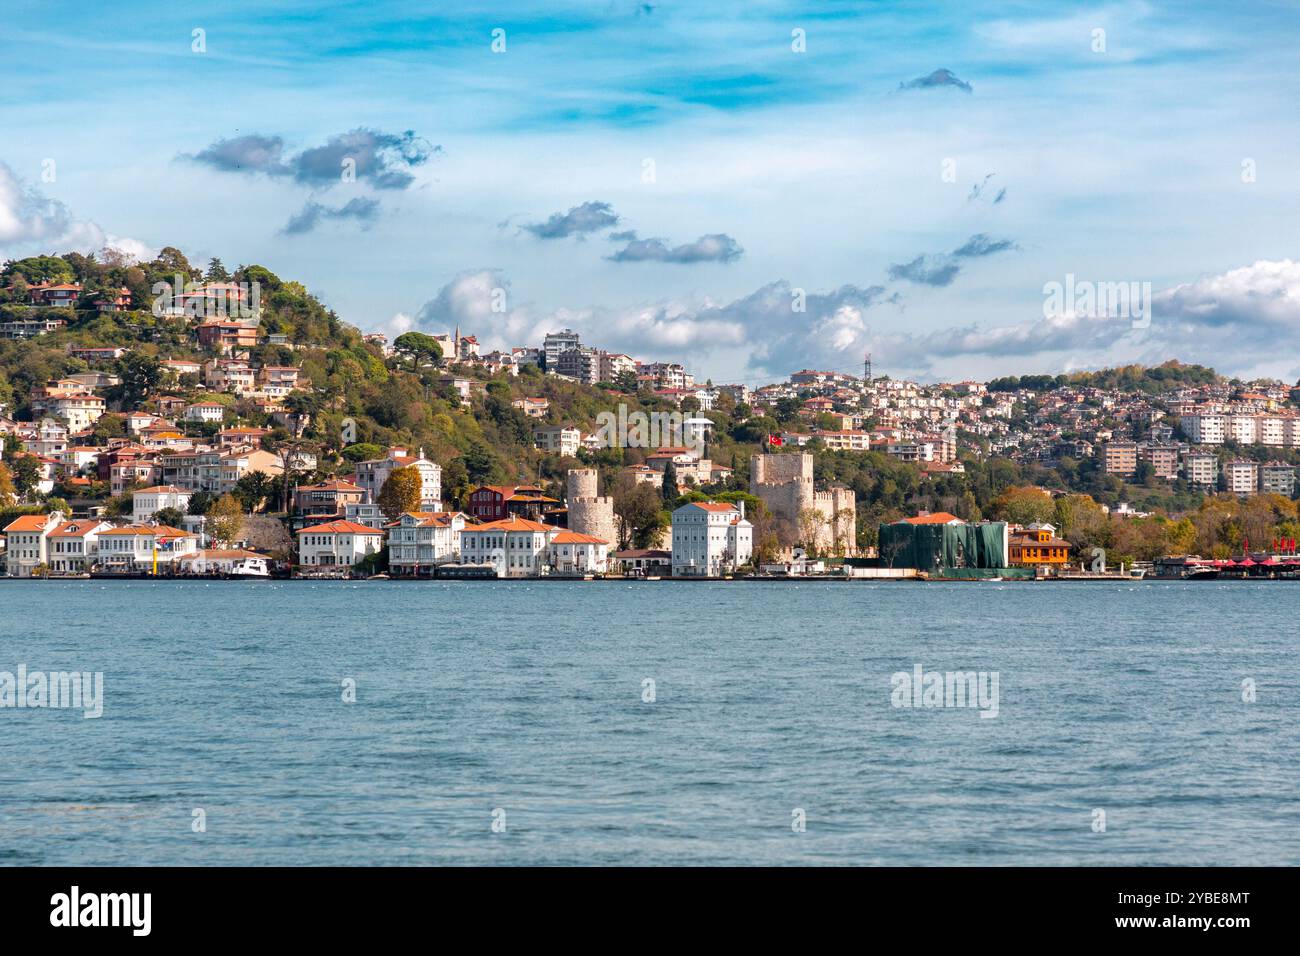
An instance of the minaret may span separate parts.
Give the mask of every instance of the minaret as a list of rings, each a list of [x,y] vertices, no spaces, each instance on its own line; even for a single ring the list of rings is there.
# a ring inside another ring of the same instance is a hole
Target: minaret
[[[453,348],[453,359],[460,359],[461,348],[460,344],[461,340],[458,323],[456,324],[454,333]]]

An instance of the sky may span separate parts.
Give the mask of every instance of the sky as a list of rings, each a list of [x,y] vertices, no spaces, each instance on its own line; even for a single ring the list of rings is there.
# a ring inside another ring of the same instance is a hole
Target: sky
[[[875,373],[933,381],[1075,371],[1129,362],[1200,361],[1231,375],[1300,378],[1300,164],[1300,13],[1297,3],[1137,3],[590,2],[460,2],[86,3],[6,1],[0,57],[0,258],[114,247],[142,256],[176,245],[195,262],[258,263],[305,284],[345,320],[367,331],[447,331],[457,324],[488,348],[538,344],[547,330],[571,327],[588,343],[642,359],[685,362],[701,381],[764,383],[805,367],[858,373],[869,351]]]

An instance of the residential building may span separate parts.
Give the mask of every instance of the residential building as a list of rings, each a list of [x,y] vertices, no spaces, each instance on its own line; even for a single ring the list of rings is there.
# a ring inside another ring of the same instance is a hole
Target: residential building
[[[70,394],[47,397],[43,403],[45,410],[66,422],[70,431],[77,432],[88,430],[103,415],[106,407],[104,399],[99,396],[83,392],[78,394]]]
[[[223,421],[226,406],[217,402],[204,401],[191,404],[185,407],[183,416],[186,421],[194,422],[219,423]]]
[[[197,550],[197,535],[166,525],[144,524],[105,529],[98,533],[98,566],[108,572],[131,573],[161,571],[173,566],[178,559]]]
[[[1103,461],[1103,466],[1106,473],[1130,478],[1137,470],[1138,460],[1138,445],[1133,442],[1109,442],[1102,447]]]
[[[258,327],[231,320],[212,320],[200,323],[197,329],[198,342],[201,346],[226,354],[241,349],[251,349],[257,345],[258,337]]]
[[[1260,490],[1265,493],[1276,494],[1289,498],[1293,496],[1295,491],[1296,477],[1295,468],[1283,462],[1271,461],[1260,466]]]
[[[581,345],[579,334],[567,328],[560,331],[548,333],[544,338],[541,353],[543,368],[548,372],[555,372],[560,355],[565,352],[578,349]]]
[[[484,485],[470,492],[468,510],[470,517],[479,522],[496,522],[512,517],[522,517],[537,521],[548,511],[560,504],[556,499],[545,495],[541,487],[534,485]]]
[[[570,530],[563,530],[551,535],[549,542],[549,567],[555,572],[561,574],[604,574],[608,569],[608,551],[610,543],[603,538]]]
[[[299,486],[294,493],[294,509],[297,514],[316,517],[331,517],[344,515],[346,506],[363,502],[366,496],[366,490],[351,482],[341,479],[333,479],[317,484]]]
[[[1066,541],[1056,537],[1054,526],[1048,523],[1035,523],[1023,528],[1011,528],[1009,536],[1009,559],[1011,566],[1028,567],[1064,567],[1070,564],[1071,545]]]
[[[1149,443],[1142,446],[1140,450],[1141,457],[1151,463],[1154,474],[1158,477],[1164,479],[1177,479],[1179,471],[1181,447],[1175,444],[1163,444]]]
[[[581,445],[581,432],[577,427],[561,425],[552,425],[535,428],[533,432],[535,446],[547,453],[570,457],[576,456]]]
[[[30,577],[36,568],[48,565],[47,541],[49,534],[63,523],[64,516],[56,511],[49,514],[22,515],[3,528],[7,544],[5,555],[7,577]]]
[[[132,491],[133,508],[132,517],[134,523],[141,524],[150,520],[158,511],[169,508],[179,510],[183,515],[187,512],[192,493],[173,485],[158,485]]]
[[[549,401],[544,398],[532,398],[526,397],[512,402],[512,407],[522,411],[526,416],[534,418],[544,418],[549,410]]]
[[[382,529],[389,523],[378,504],[365,502],[346,503],[342,516],[345,520],[377,529]]]
[[[1181,417],[1180,424],[1183,432],[1191,443],[1205,445],[1222,445],[1227,438],[1229,429],[1228,417],[1216,414],[1189,414]]]
[[[743,506],[709,501],[689,503],[675,510],[672,516],[672,576],[716,576],[728,573],[749,562],[752,556],[753,536],[752,524],[744,518]]]
[[[1183,469],[1185,478],[1190,484],[1205,488],[1213,488],[1217,486],[1219,473],[1218,458],[1214,453],[1190,451],[1183,454]]]
[[[366,501],[377,502],[384,483],[395,469],[414,466],[421,475],[421,497],[420,510],[430,512],[441,511],[441,466],[425,458],[421,447],[417,456],[408,456],[404,447],[391,447],[383,458],[356,463],[354,483],[366,492]]]
[[[306,568],[333,567],[350,568],[370,554],[378,552],[382,547],[384,535],[383,531],[345,520],[336,520],[301,529],[298,533],[298,544],[299,565]]]
[[[847,429],[841,430],[815,430],[811,433],[813,438],[820,439],[827,448],[832,450],[865,451],[869,450],[869,435],[866,431]]]
[[[114,527],[110,522],[94,519],[67,521],[50,532],[47,538],[47,562],[52,573],[59,574],[81,574],[91,571],[98,553],[98,537],[101,532]]]
[[[467,516],[460,512],[409,512],[402,515],[388,529],[389,567],[393,574],[414,576],[431,575],[436,565],[457,561],[461,553],[461,536],[466,526]]]
[[[1227,462],[1225,466],[1226,491],[1241,496],[1253,496],[1257,491],[1259,480],[1259,472],[1258,465],[1255,461],[1243,459],[1234,459]]]
[[[464,528],[461,533],[461,556],[464,563],[493,565],[499,578],[517,578],[538,576],[547,565],[547,546],[550,535],[560,529],[538,522],[516,517]]]

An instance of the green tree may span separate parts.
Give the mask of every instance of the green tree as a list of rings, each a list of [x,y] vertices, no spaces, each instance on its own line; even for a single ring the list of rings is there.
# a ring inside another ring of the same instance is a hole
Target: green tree
[[[381,510],[390,521],[395,520],[403,513],[419,511],[422,499],[422,480],[419,470],[412,465],[394,470],[385,481],[378,496],[377,502]]]
[[[134,407],[143,402],[159,385],[163,378],[163,369],[157,357],[130,352],[118,360],[118,373],[121,379],[121,384],[118,388],[121,401],[125,407]]]
[[[158,524],[180,529],[184,520],[185,515],[179,508],[173,507],[166,507],[154,513],[152,520]]]
[[[674,462],[670,458],[666,463],[664,471],[661,491],[663,503],[671,508],[679,496],[676,467]]]
[[[20,499],[27,499],[37,486],[41,478],[41,471],[38,458],[33,455],[25,454],[14,459],[11,466],[12,483]]]
[[[268,498],[275,494],[276,488],[276,480],[260,470],[255,470],[240,477],[231,493],[240,501],[246,512],[256,512],[261,510]]]
[[[441,345],[432,336],[416,331],[409,331],[400,335],[395,339],[393,347],[396,354],[407,357],[410,361],[412,370],[417,369],[423,359],[436,366],[441,360],[443,355]]]
[[[613,494],[615,512],[619,519],[620,541],[621,545],[646,548],[657,538],[660,531],[670,521],[663,507],[664,503],[661,496],[651,483],[625,478],[616,487]]]

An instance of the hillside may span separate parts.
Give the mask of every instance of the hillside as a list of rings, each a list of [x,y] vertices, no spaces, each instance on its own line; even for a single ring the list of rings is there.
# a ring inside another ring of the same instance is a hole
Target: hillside
[[[102,261],[75,253],[8,261],[0,272],[0,321],[66,320],[66,325],[30,338],[0,340],[0,414],[19,422],[33,420],[33,396],[48,382],[87,371],[108,372],[121,381],[102,389],[108,412],[76,442],[99,447],[123,435],[126,412],[153,409],[162,395],[187,403],[206,399],[223,405],[221,423],[186,425],[189,434],[211,435],[220,427],[244,426],[269,429],[259,441],[269,451],[293,441],[317,455],[317,472],[300,476],[302,482],[352,473],[354,462],[381,454],[390,445],[422,450],[443,467],[444,497],[449,507],[464,507],[467,491],[482,483],[540,482],[552,497],[562,498],[564,472],[579,465],[596,466],[628,525],[629,543],[646,544],[666,519],[666,502],[622,477],[624,467],[640,463],[651,449],[611,448],[564,457],[534,448],[533,429],[540,424],[572,424],[589,434],[600,412],[672,412],[675,406],[632,380],[588,386],[523,365],[516,376],[413,351],[389,351],[323,305],[300,283],[282,278],[261,265],[241,265],[229,271],[216,259],[201,270],[170,246],[151,262]],[[1031,485],[1085,496],[1088,503],[1129,501],[1162,517],[1204,510],[1205,497],[1180,483],[1127,482],[1101,472],[1093,458],[1039,463],[977,454],[979,439],[962,435],[962,473],[933,474],[879,452],[831,451],[816,439],[809,444],[819,481],[845,484],[857,494],[859,545],[874,545],[878,523],[925,510],[953,512],[965,518],[1008,517],[1007,490]],[[303,385],[277,403],[258,402],[202,386],[197,375],[168,370],[163,361],[208,362],[216,353],[200,344],[190,315],[154,315],[155,283],[185,282],[256,283],[260,291],[260,321],[250,363],[294,368]],[[712,410],[700,413],[695,399],[685,398],[682,408],[715,422],[707,457],[733,471],[728,479],[687,493],[734,496],[747,490],[749,461],[771,433],[832,426],[829,416],[809,415],[796,397],[756,411],[723,395]],[[1156,368],[1131,367],[1069,376],[1008,378],[990,384],[990,390],[1042,392],[1066,384],[1153,392],[1176,385],[1219,381],[1212,369],[1173,363]],[[14,435],[7,435],[4,479],[16,485],[9,507],[43,505]],[[31,287],[81,284],[72,309],[29,305]],[[61,481],[48,497],[84,505],[111,497],[102,481],[76,486]],[[269,482],[249,482],[240,492],[248,509],[282,509],[284,500]],[[766,527],[764,548],[798,542],[795,529]],[[109,360],[78,358],[68,350],[111,346],[127,351]],[[545,415],[531,418],[512,402],[545,399]],[[1294,505],[1279,508],[1273,526],[1295,520]],[[1225,547],[1232,534],[1226,530],[1207,545]],[[1164,525],[1147,537],[1164,542]],[[101,308],[116,297],[121,311]],[[456,382],[470,383],[463,398]]]

